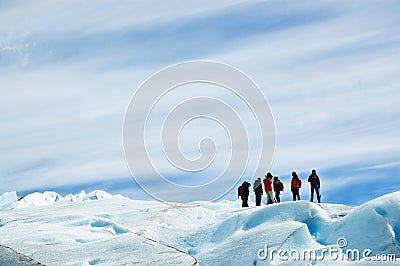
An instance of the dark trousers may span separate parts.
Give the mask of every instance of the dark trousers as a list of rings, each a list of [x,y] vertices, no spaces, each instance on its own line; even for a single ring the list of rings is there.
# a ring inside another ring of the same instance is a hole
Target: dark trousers
[[[256,193],[255,196],[256,202],[256,206],[260,206],[261,205],[262,193]]]
[[[241,196],[242,200],[242,207],[249,207],[248,202],[248,195],[244,196]]]
[[[320,199],[321,195],[320,197],[320,192],[318,187],[312,186],[311,189],[311,197],[310,201],[313,202],[314,190],[317,196],[318,203],[320,203]]]
[[[293,201],[300,200],[299,189],[300,188],[291,188],[292,193],[293,197]]]
[[[279,190],[275,190],[275,198],[277,203],[280,203],[280,191]]]

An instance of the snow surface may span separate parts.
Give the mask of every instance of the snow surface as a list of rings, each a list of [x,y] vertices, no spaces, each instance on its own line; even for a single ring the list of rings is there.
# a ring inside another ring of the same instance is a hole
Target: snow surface
[[[373,265],[399,265],[400,261],[381,263],[378,259],[380,254],[393,254],[400,259],[400,192],[392,193],[355,208],[336,204],[316,204],[305,201],[287,202],[260,207],[240,208],[240,201],[224,201],[192,207],[174,206],[154,201],[140,201],[112,195],[99,190],[87,194],[83,191],[75,195],[70,194],[64,197],[54,192],[32,193],[18,200],[16,192],[5,193],[0,198],[0,264],[3,265],[2,256],[10,259],[25,261],[34,260],[46,265],[193,265],[197,263],[201,265]],[[337,249],[342,260],[338,261],[327,256],[323,259],[284,260],[275,254],[272,261],[270,256],[264,259],[262,255],[269,254],[272,249],[299,252],[311,250],[320,255],[328,248]],[[347,250],[371,250],[370,258],[350,262]],[[348,245],[341,249],[336,242],[340,238],[345,238]],[[10,249],[18,253],[9,255]],[[263,252],[267,246],[267,253]]]

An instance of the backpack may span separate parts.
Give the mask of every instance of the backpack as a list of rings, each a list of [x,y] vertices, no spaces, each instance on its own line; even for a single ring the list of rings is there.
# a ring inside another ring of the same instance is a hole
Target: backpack
[[[302,183],[300,179],[298,179],[298,187],[301,188]]]
[[[238,188],[238,197],[241,197],[243,194],[243,188],[244,187],[240,186]]]
[[[282,182],[279,181],[279,191],[283,191],[284,190],[284,186]]]

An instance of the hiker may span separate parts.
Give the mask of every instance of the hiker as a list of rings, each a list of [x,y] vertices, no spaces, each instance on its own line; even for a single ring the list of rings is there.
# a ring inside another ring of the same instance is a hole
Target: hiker
[[[279,203],[280,203],[280,194],[282,190],[283,192],[284,188],[283,183],[281,182],[277,176],[274,177],[273,186],[275,194],[276,202]]]
[[[244,181],[240,187],[238,189],[238,195],[242,200],[242,207],[249,207],[248,203],[249,191],[249,187],[252,185],[246,181]]]
[[[315,169],[313,169],[311,174],[308,179],[309,184],[310,182],[311,188],[311,197],[310,201],[313,202],[314,191],[316,192],[318,203],[320,203],[320,197],[321,199],[320,190],[320,180],[317,174]]]
[[[266,193],[267,203],[268,204],[272,204],[274,201],[274,199],[272,185],[272,174],[268,172],[267,175],[264,176],[264,181],[263,179],[264,184],[264,188]]]
[[[261,179],[260,177],[256,179],[253,185],[253,189],[255,193],[256,205],[256,206],[260,206],[261,205],[261,201],[263,192],[261,181]]]
[[[300,200],[299,189],[301,188],[301,184],[302,184],[300,179],[295,171],[293,171],[292,174],[291,186],[291,190],[293,197],[293,201]]]

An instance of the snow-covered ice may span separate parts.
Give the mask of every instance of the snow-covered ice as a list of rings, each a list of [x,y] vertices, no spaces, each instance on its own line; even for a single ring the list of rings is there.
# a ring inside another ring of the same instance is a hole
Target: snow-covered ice
[[[140,201],[112,195],[99,190],[87,194],[83,191],[75,195],[70,194],[64,197],[54,192],[32,193],[19,200],[15,191],[0,195],[0,244],[45,265],[124,265],[128,264],[151,265],[193,265],[197,263],[201,265],[308,265],[381,265],[377,259],[382,259],[379,254],[393,254],[400,259],[400,192],[392,193],[355,208],[336,204],[316,204],[305,201],[291,202],[241,209],[239,201],[224,201],[192,207],[174,206],[155,201]],[[310,250],[321,256],[325,249],[335,248],[345,260],[340,262],[327,256],[323,259],[315,258],[303,261],[296,260],[280,258],[276,254],[272,261],[269,252],[273,249],[290,252]],[[371,249],[370,257],[359,261],[347,261],[349,251],[357,249],[361,251]],[[343,237],[348,243],[343,249],[339,248],[337,241]],[[399,265],[399,261],[385,263],[385,265]],[[15,258],[24,259],[14,254]],[[0,247],[0,263],[2,251]]]

